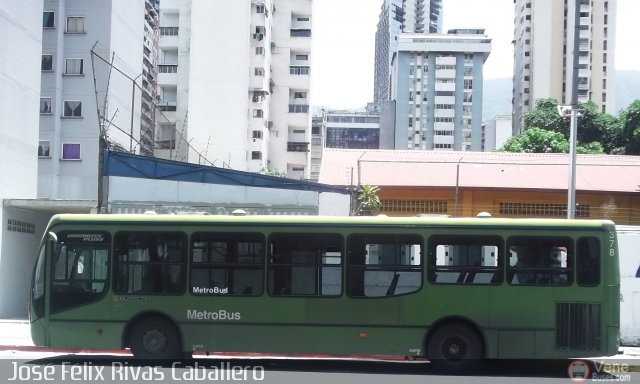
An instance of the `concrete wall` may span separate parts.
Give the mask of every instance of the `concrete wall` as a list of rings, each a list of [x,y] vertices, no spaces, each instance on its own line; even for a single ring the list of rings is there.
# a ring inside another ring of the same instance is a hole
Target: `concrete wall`
[[[35,198],[37,193],[37,154],[39,117],[40,75],[42,48],[43,2],[38,0],[0,2],[0,35],[2,39],[0,46],[0,55],[3,59],[0,65],[0,108],[2,115],[0,122],[0,315],[13,313],[13,309],[5,311],[5,295],[13,294],[14,290],[11,284],[15,282],[16,275],[3,276],[1,266],[12,263],[12,259],[1,252],[2,244],[14,242],[14,234],[7,232],[8,220],[13,217],[2,208],[3,199],[14,198]],[[22,311],[26,307],[21,305]],[[14,300],[8,296],[9,301]]]
[[[344,216],[349,214],[349,196],[333,193],[320,193],[312,191],[305,191],[223,185],[117,177],[110,177],[108,184],[110,213],[141,213],[147,210],[154,210],[159,213],[198,211],[216,214],[229,214],[235,209],[243,209],[249,214],[266,214],[337,215]]]
[[[0,35],[3,41],[0,45],[0,56],[3,60],[0,64],[0,110],[2,114],[0,121],[0,200],[4,198],[32,198],[36,197],[37,175],[37,158],[40,81],[40,71],[42,48],[42,1],[29,0],[16,2],[0,2]]]
[[[233,169],[246,170],[247,164],[248,91],[250,74],[249,61],[251,32],[249,27],[251,19],[251,3],[240,1],[225,2],[223,7],[220,2],[196,0],[192,2],[191,21],[189,77],[188,124],[189,129],[188,136],[192,146],[207,156],[217,167],[226,163]],[[189,162],[199,163],[198,155],[190,152]]]
[[[350,195],[346,195],[333,193],[320,193],[319,198],[318,214],[324,216],[347,216],[350,214],[350,210],[351,200]]]
[[[39,213],[22,209],[6,207],[0,207],[0,217],[1,221],[0,231],[1,235],[0,252],[1,256],[0,261],[0,318],[26,318],[29,294],[34,263],[38,252],[41,236],[47,225],[50,215],[46,213]],[[12,226],[8,225],[11,220]]]

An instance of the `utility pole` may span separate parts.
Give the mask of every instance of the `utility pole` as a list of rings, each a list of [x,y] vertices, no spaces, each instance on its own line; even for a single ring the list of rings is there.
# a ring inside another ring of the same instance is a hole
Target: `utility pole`
[[[569,155],[570,159],[569,174],[569,180],[567,206],[567,219],[574,219],[576,207],[576,158],[577,140],[578,118],[578,92],[579,70],[579,48],[580,26],[580,0],[574,0],[575,11],[574,18],[573,64],[572,81],[572,91],[570,120],[570,150]]]
[[[136,82],[139,77],[143,75],[143,73],[140,73],[136,78],[132,80],[133,84],[132,85],[132,92],[131,109],[130,136],[130,153],[133,153],[133,143],[134,125],[134,121],[135,99],[135,94],[136,86],[137,86]]]

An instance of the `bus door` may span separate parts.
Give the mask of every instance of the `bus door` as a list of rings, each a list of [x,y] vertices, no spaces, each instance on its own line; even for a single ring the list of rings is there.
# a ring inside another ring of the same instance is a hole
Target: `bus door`
[[[108,291],[108,274],[110,239],[109,233],[64,231],[58,234],[58,245],[52,257],[49,290],[49,340],[51,344],[61,347],[72,346],[71,342],[77,342],[77,338],[81,335],[86,341],[82,344],[88,347],[97,347],[101,346],[99,339],[103,333],[100,322],[111,319],[110,303],[102,299]]]
[[[30,329],[33,342],[38,346],[47,346],[46,319],[46,292],[45,288],[47,283],[46,275],[46,263],[50,255],[54,250],[57,244],[57,236],[51,232],[40,248],[32,278],[32,287],[29,308]]]
[[[272,233],[268,239],[268,271],[267,288],[269,296],[269,305],[272,310],[269,315],[268,322],[276,324],[287,324],[272,332],[275,338],[279,334],[287,337],[272,340],[272,344],[277,344],[277,352],[284,353],[291,351],[307,353],[324,353],[345,354],[343,318],[340,309],[344,260],[343,237],[336,233],[311,232],[297,233],[292,231],[287,233]]]
[[[347,240],[346,291],[347,299],[343,301],[345,305],[341,311],[342,322],[349,325],[346,330],[347,350],[349,354],[376,353],[408,354],[410,349],[416,346],[415,340],[422,338],[423,329],[405,327],[401,326],[412,321],[409,314],[416,306],[414,302],[420,298],[416,294],[423,286],[422,262],[423,240],[421,236],[414,234],[390,234],[388,230],[383,233],[355,233],[350,235]]]

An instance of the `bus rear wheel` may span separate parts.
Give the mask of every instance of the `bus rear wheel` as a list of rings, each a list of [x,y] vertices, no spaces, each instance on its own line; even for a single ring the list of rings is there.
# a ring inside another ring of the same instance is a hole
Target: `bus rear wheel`
[[[128,335],[128,343],[135,358],[144,359],[176,359],[181,358],[181,343],[179,334],[174,325],[168,320],[158,317],[152,317],[138,320],[131,329]]]
[[[463,324],[456,323],[452,324],[447,324],[437,328],[427,341],[427,356],[433,367],[439,370],[468,370],[474,368],[479,362],[482,357],[482,349],[481,342],[477,334],[469,327]]]

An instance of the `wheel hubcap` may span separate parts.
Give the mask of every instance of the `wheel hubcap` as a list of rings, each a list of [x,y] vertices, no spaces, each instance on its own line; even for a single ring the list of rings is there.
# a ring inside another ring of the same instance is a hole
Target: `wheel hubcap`
[[[147,332],[143,337],[142,343],[144,348],[148,353],[153,354],[158,354],[165,350],[167,343],[166,337],[160,330],[156,329],[152,329]]]
[[[442,347],[444,357],[449,360],[459,360],[465,358],[467,351],[466,343],[461,339],[457,337],[453,337],[448,339],[443,343]]]

